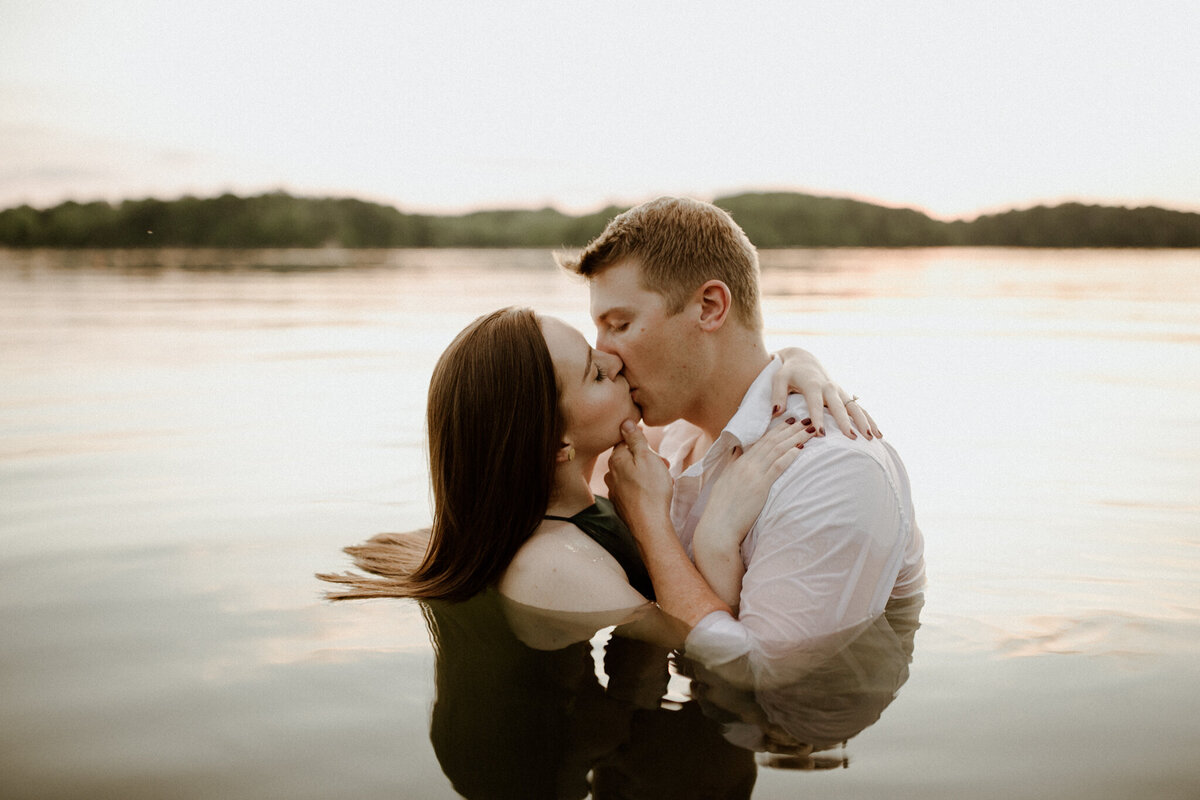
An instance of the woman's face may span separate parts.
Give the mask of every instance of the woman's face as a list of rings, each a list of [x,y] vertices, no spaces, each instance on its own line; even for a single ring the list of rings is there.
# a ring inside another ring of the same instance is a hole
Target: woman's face
[[[565,418],[565,438],[583,458],[588,458],[599,454],[621,441],[620,426],[625,419],[636,421],[641,417],[630,396],[628,384],[621,372],[623,364],[617,356],[593,349],[578,330],[553,317],[540,317],[542,331],[550,353],[560,387],[559,403]]]

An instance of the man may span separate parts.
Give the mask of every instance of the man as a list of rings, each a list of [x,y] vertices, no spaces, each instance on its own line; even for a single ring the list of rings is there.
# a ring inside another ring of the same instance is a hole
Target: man
[[[862,436],[822,430],[774,483],[739,551],[745,568],[737,611],[713,591],[690,560],[696,527],[715,484],[737,455],[757,442],[777,415],[793,421],[809,415],[803,396],[790,394],[783,415],[772,397],[772,378],[779,366],[763,344],[756,249],[728,215],[712,205],[688,199],[660,198],[621,214],[575,259],[563,265],[588,279],[598,348],[621,357],[632,394],[648,426],[668,425],[659,448],[670,463],[670,476],[642,434],[630,425],[610,461],[608,483],[613,498],[637,538],[663,610],[687,625],[686,653],[732,679],[763,684],[790,680],[797,654],[861,628],[882,613],[889,599],[916,596],[924,584],[923,543],[914,520],[907,475],[895,451],[867,430]]]

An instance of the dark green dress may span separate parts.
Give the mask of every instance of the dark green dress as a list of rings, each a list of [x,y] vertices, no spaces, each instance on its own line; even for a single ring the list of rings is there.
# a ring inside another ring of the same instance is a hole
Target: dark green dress
[[[631,585],[648,599],[654,600],[655,596],[651,581],[631,532],[618,515],[612,502],[606,498],[597,497],[594,504],[570,517],[548,515],[544,518],[569,522],[581,530],[613,556],[624,570]]]

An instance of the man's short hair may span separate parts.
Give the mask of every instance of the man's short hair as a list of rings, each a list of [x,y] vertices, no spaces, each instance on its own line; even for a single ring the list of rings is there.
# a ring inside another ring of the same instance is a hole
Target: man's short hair
[[[661,294],[671,315],[680,312],[696,289],[708,280],[719,279],[730,288],[734,315],[745,326],[756,331],[762,328],[758,285],[759,267],[756,249],[742,230],[725,211],[711,204],[687,198],[661,197],[631,209],[613,218],[602,233],[576,256],[556,254],[557,262],[565,269],[588,278],[621,261],[634,257],[641,263],[640,282],[643,288]]]

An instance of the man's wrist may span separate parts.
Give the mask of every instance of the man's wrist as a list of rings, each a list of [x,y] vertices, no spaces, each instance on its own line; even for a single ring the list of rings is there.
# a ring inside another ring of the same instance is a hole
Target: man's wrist
[[[642,507],[631,510],[630,516],[627,523],[634,532],[645,537],[662,535],[669,531],[674,536],[674,528],[668,511],[664,509]]]

